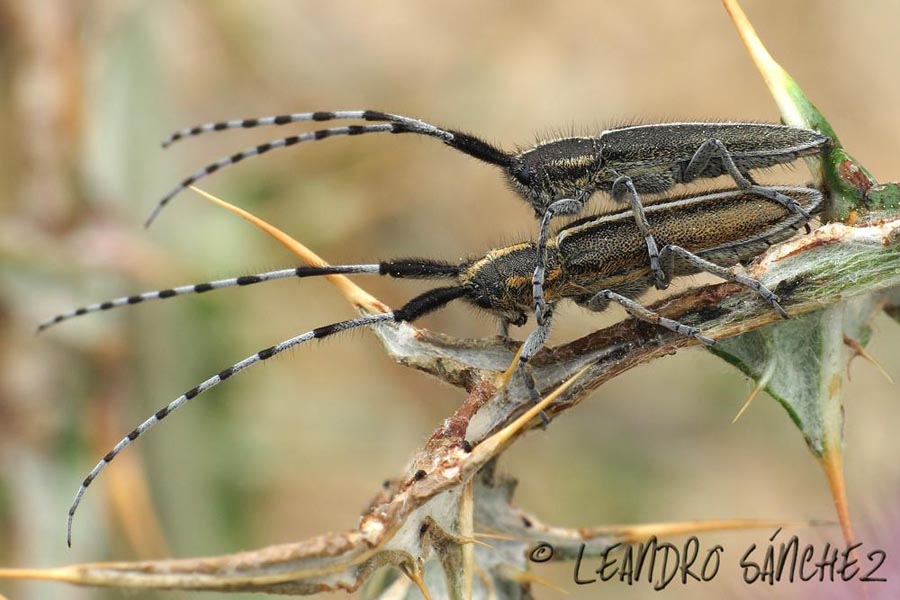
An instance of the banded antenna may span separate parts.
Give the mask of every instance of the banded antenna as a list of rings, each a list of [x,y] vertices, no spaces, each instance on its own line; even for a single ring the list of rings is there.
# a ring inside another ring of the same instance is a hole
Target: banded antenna
[[[73,519],[87,489],[109,463],[134,441],[173,412],[196,397],[237,373],[308,341],[329,337],[341,332],[385,322],[412,322],[469,293],[467,286],[458,285],[433,289],[417,296],[395,311],[368,315],[319,327],[261,350],[230,366],[185,392],[150,416],[116,444],[92,469],[77,490],[67,516],[67,545],[71,547]],[[91,305],[61,314],[40,324],[38,331],[70,318],[122,306],[132,305],[146,300],[161,299],[235,286],[248,285],[290,277],[310,277],[337,274],[370,273],[390,276],[398,278],[439,279],[454,277],[459,273],[459,267],[438,261],[423,259],[410,259],[373,264],[328,266],[324,267],[299,267],[143,293]]]
[[[301,143],[321,140],[336,136],[351,136],[375,133],[411,133],[439,139],[449,146],[481,161],[502,167],[509,167],[516,156],[502,150],[475,136],[454,130],[444,129],[413,118],[371,110],[312,112],[207,123],[175,131],[161,144],[165,148],[182,139],[216,131],[241,128],[253,128],[263,126],[279,126],[298,122],[313,121],[317,122],[354,119],[366,121],[385,121],[378,124],[334,127],[277,139],[247,149],[209,164],[183,180],[160,199],[145,222],[145,226],[151,225],[163,208],[180,192],[211,174],[229,167],[247,158],[258,156],[279,148],[284,148]]]
[[[288,278],[301,278],[340,274],[376,274],[405,279],[431,279],[450,278],[459,274],[461,267],[444,262],[428,259],[406,259],[370,264],[348,265],[332,265],[325,267],[295,267],[248,275],[145,292],[133,295],[120,297],[88,305],[59,314],[40,323],[37,328],[37,332],[41,332],[50,327],[71,319],[93,313],[150,301],[206,292],[233,287],[241,287]]]

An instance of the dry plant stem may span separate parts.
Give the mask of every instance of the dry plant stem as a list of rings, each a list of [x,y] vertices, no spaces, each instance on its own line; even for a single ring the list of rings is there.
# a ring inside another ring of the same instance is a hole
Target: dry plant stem
[[[377,568],[389,564],[422,581],[433,593],[444,584],[423,567],[433,553],[446,560],[453,545],[437,541],[460,538],[460,491],[474,481],[474,531],[497,532],[515,538],[492,540],[495,549],[475,548],[479,574],[474,583],[476,590],[507,589],[516,581],[508,573],[527,568],[525,553],[534,538],[554,540],[569,548],[588,542],[588,553],[600,553],[617,539],[605,530],[564,530],[541,525],[510,504],[514,483],[493,476],[493,459],[524,430],[507,428],[509,435],[489,453],[495,435],[528,412],[535,414],[527,393],[516,382],[495,395],[495,383],[515,353],[517,344],[502,339],[457,340],[402,324],[382,324],[373,328],[395,360],[468,390],[468,397],[454,414],[439,427],[413,459],[406,474],[387,485],[364,514],[357,529],[254,551],[211,558],[84,565],[41,571],[0,571],[0,576],[51,579],[89,585],[156,588],[246,590],[299,594],[336,590],[355,590]],[[772,249],[751,270],[751,274],[776,290],[792,317],[832,305],[846,299],[900,285],[900,218],[858,227],[833,224]],[[585,373],[544,410],[553,417],[579,404],[590,391],[624,371],[696,342],[634,320],[629,319],[560,347],[542,352],[534,362],[535,377],[543,390],[556,389],[583,368]],[[780,320],[765,304],[755,301],[734,284],[722,284],[679,294],[653,307],[662,314],[700,328],[714,338],[736,335]],[[636,533],[619,530],[619,539],[634,540]],[[539,427],[540,419],[525,417],[529,426]]]

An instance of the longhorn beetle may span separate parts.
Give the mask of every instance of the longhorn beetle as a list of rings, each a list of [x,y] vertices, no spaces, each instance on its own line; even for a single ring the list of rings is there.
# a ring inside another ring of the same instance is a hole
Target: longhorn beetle
[[[503,170],[512,188],[534,208],[536,216],[541,220],[536,250],[537,258],[532,281],[533,307],[538,325],[544,322],[545,302],[543,286],[546,267],[545,248],[553,217],[579,214],[594,192],[606,192],[617,201],[627,200],[645,243],[656,288],[664,289],[668,284],[660,263],[658,245],[648,225],[640,194],[663,193],[677,184],[685,184],[700,179],[729,175],[740,189],[780,203],[804,217],[810,216],[790,197],[753,181],[749,171],[784,164],[824,151],[831,139],[815,131],[773,124],[729,122],[689,122],[625,126],[606,130],[595,137],[570,137],[547,141],[516,153],[507,152],[471,134],[442,128],[413,118],[371,110],[301,113],[203,124],[173,132],[163,143],[164,148],[183,138],[221,130],[285,124],[306,121],[360,120],[379,123],[328,128],[271,141],[215,161],[182,181],[161,199],[147,220],[147,226],[176,194],[203,178],[240,161],[279,148],[340,135],[352,136],[373,133],[410,133],[437,138],[450,147]]]
[[[529,241],[489,251],[482,256],[455,264],[431,259],[407,259],[368,264],[292,268],[139,294],[87,306],[59,315],[39,325],[39,330],[73,317],[144,301],[292,277],[305,277],[335,274],[376,274],[409,279],[449,280],[452,284],[422,293],[394,311],[364,316],[320,327],[259,351],[198,384],[156,412],[115,445],[92,470],[80,486],[68,513],[67,538],[70,545],[72,520],[86,490],[96,477],[124,448],[179,407],[238,372],[300,344],[351,329],[386,322],[411,322],[460,298],[508,323],[524,325],[532,302],[531,278],[536,266],[536,242]],[[737,189],[662,200],[648,205],[645,209],[661,242],[660,267],[667,283],[672,277],[704,272],[747,286],[783,316],[787,316],[774,293],[755,280],[724,268],[754,258],[774,243],[791,237],[821,206],[822,194],[814,189],[798,187],[774,187],[773,191],[794,201],[803,210],[793,211],[779,202]],[[654,277],[645,260],[643,233],[628,210],[584,218],[562,228],[546,243],[546,310],[544,322],[524,341],[517,366],[533,399],[540,397],[527,364],[547,340],[556,303],[567,298],[592,311],[603,311],[611,301],[620,304],[633,316],[711,345],[714,341],[694,328],[654,313],[633,300],[653,285]]]

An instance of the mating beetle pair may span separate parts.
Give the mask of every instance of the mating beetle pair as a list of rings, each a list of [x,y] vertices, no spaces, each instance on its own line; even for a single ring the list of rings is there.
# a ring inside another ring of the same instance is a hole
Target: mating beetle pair
[[[79,488],[69,512],[68,534],[70,542],[72,518],[88,486],[122,449],[181,405],[238,372],[301,343],[357,327],[388,321],[412,321],[460,297],[498,317],[503,325],[522,325],[533,310],[539,326],[525,340],[517,366],[534,398],[539,395],[526,364],[548,337],[553,307],[566,298],[592,310],[603,310],[611,301],[621,304],[633,315],[708,343],[713,342],[695,329],[652,313],[632,299],[651,287],[665,288],[672,277],[704,271],[749,287],[783,316],[787,316],[775,295],[756,280],[731,273],[726,267],[755,258],[773,243],[792,237],[822,205],[822,193],[808,188],[759,186],[750,176],[750,170],[783,164],[824,151],[829,139],[813,131],[776,125],[745,123],[680,123],[637,126],[608,130],[595,137],[572,137],[546,142],[519,153],[508,153],[471,135],[436,127],[415,119],[373,111],[307,113],[207,124],[174,133],[164,145],[186,136],[231,128],[356,118],[380,123],[330,128],[271,141],[215,162],[182,182],[161,200],[148,221],[178,192],[207,175],[247,158],[277,148],[339,135],[356,135],[379,132],[412,133],[438,138],[447,145],[502,169],[516,191],[532,206],[541,220],[538,240],[500,248],[458,265],[427,259],[317,268],[300,267],[140,294],[84,307],[43,322],[41,329],[71,317],[148,300],[291,277],[304,277],[336,273],[375,273],[403,278],[450,279],[453,284],[424,293],[392,312],[366,316],[318,328],[257,352],[196,386],[158,411],[123,439],[94,468]],[[579,214],[589,198],[600,190],[629,203],[628,210],[581,219],[550,236],[550,222],[555,216]],[[645,205],[640,195],[666,192],[677,184],[728,174],[738,187],[711,193],[658,200]]]

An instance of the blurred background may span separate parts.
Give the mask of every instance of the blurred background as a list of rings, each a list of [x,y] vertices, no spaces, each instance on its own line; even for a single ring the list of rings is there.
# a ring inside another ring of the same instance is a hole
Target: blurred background
[[[452,3],[229,1],[0,1],[0,566],[47,567],[76,562],[221,554],[351,528],[384,479],[402,474],[407,459],[463,398],[463,392],[389,361],[372,335],[362,331],[298,350],[218,386],[127,450],[89,491],[75,524],[73,550],[64,546],[65,513],[79,482],[109,446],[160,407],[222,368],[264,347],[314,327],[354,315],[325,281],[287,281],[162,302],[87,317],[35,336],[36,323],[63,310],[129,293],[288,266],[296,262],[285,250],[243,221],[185,192],[148,231],[140,225],[158,198],[185,175],[221,156],[290,133],[287,128],[229,132],[188,140],[164,152],[158,144],[171,130],[200,122],[301,111],[374,108],[476,133],[508,148],[560,133],[590,134],[620,122],[701,119],[778,120],[778,114],[719,2],[456,2]],[[730,423],[752,386],[735,369],[696,348],[629,372],[599,390],[577,409],[513,447],[500,466],[520,479],[517,503],[552,524],[569,527],[713,518],[834,519],[825,477],[782,408],[763,394],[735,426]],[[204,188],[265,218],[338,264],[419,254],[452,260],[533,234],[533,213],[507,189],[499,173],[430,139],[375,135],[299,146],[244,163],[203,182]],[[848,149],[881,180],[900,179],[899,3],[892,1],[745,1],[745,8],[767,46],[828,117]],[[846,469],[851,509],[865,547],[886,547],[889,566],[897,574],[900,480],[897,388],[859,359],[846,386]],[[726,545],[725,566],[713,584],[672,585],[659,598],[813,598],[805,586],[748,587],[740,582],[739,556],[750,543],[765,544],[771,531],[702,536],[704,546]],[[210,595],[83,590],[49,583],[0,584],[0,593],[12,598],[204,598]],[[424,320],[424,326],[458,336],[488,336],[497,330],[492,321],[458,304]],[[578,597],[644,598],[646,585],[575,586],[569,564],[535,571]],[[597,316],[569,306],[558,317],[553,343],[570,340],[624,317],[617,308]],[[900,377],[899,326],[882,315],[869,349],[895,378]],[[413,282],[361,280],[365,287],[395,307],[423,287]],[[810,175],[802,164],[768,176],[803,183]],[[804,539],[840,539],[836,530],[802,531]],[[539,589],[539,598],[559,597],[556,591]],[[592,208],[609,209],[610,201],[598,198]]]

